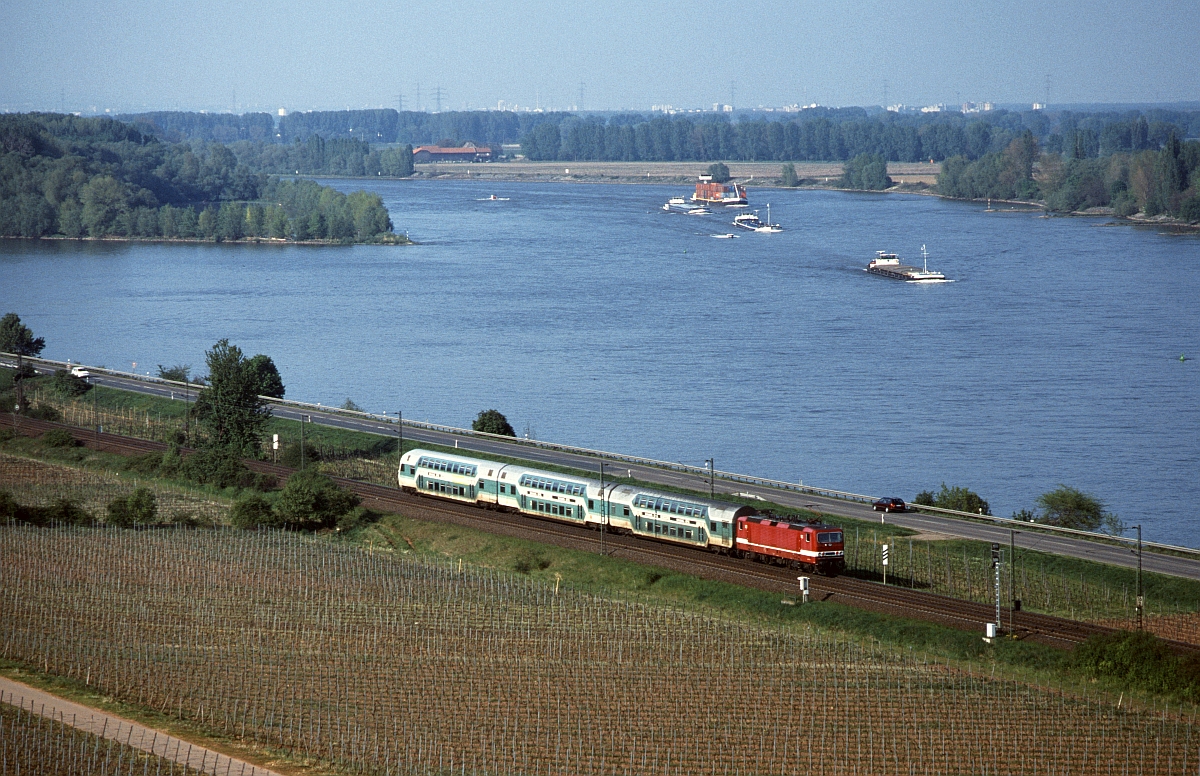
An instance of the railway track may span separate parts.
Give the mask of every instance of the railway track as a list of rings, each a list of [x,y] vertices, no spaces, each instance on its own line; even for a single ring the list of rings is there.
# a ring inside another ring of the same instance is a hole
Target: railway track
[[[600,535],[597,530],[511,513],[494,511],[404,493],[397,488],[338,477],[332,479],[360,496],[368,508],[401,514],[418,519],[452,523],[509,536],[592,552],[604,550],[625,560],[655,565],[705,578],[776,592],[794,599],[799,597],[796,569],[753,562],[619,534]],[[932,622],[982,634],[985,623],[995,621],[995,605],[974,603],[922,591],[845,576],[829,578],[812,575],[810,579],[810,599],[818,601],[833,601],[886,614]],[[1114,628],[1029,612],[1012,612],[1002,607],[1002,624],[1013,623],[1011,636],[1069,648],[1095,635],[1118,632]],[[167,444],[93,431],[40,420],[0,415],[0,426],[15,427],[21,435],[36,436],[52,429],[65,429],[90,449],[126,455],[166,451]],[[245,461],[252,471],[274,475],[283,484],[295,469],[262,461]],[[1166,641],[1178,653],[1200,652],[1200,647],[1182,642]]]

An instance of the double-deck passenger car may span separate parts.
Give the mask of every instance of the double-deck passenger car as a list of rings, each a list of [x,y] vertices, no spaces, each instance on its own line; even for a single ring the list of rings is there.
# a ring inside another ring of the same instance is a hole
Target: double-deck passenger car
[[[750,506],[655,491],[634,486],[547,471],[454,454],[415,449],[402,455],[397,482],[404,491],[551,519],[725,553],[742,554],[737,545],[739,521],[753,519],[758,512]],[[840,567],[830,561],[812,565],[823,570],[840,571]],[[808,565],[810,558],[806,552],[794,557],[798,565]]]

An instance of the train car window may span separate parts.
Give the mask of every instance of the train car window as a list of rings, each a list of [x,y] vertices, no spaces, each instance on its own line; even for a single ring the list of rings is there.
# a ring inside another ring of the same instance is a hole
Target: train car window
[[[687,530],[685,533],[685,538],[689,539],[693,538],[692,537],[693,532],[691,530]]]
[[[623,513],[626,517],[630,516],[630,511],[628,507],[623,507]]]
[[[588,499],[588,508],[589,510],[593,510],[595,509],[593,500]]]

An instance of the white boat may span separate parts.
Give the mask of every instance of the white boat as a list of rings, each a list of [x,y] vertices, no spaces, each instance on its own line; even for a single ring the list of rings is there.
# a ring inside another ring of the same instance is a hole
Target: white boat
[[[737,239],[738,235],[731,233],[726,233],[722,234],[713,234],[709,236],[717,239]]]
[[[706,215],[712,212],[705,207],[693,204],[689,204],[683,197],[674,197],[661,207],[663,211],[684,213],[690,215]]]
[[[918,268],[902,264],[897,254],[877,251],[876,259],[872,260],[864,270],[870,273],[907,282],[924,284],[954,282],[946,279],[943,273],[929,270],[927,264],[928,253],[922,244],[922,253],[924,260],[923,268]]]
[[[768,233],[777,233],[782,231],[782,227],[778,224],[770,223],[769,210],[768,204],[768,220],[764,221],[758,217],[758,210],[751,213],[742,213],[734,217],[733,225],[752,231]]]

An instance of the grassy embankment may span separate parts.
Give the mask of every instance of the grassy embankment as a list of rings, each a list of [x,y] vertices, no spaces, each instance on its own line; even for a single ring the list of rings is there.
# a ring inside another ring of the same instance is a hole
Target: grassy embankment
[[[674,605],[702,605],[751,613],[771,613],[770,617],[828,625],[911,648],[927,648],[953,659],[991,658],[975,635],[834,606],[780,608],[778,596],[709,583],[684,575],[541,545],[533,545],[444,525],[419,523],[399,516],[390,516],[343,539],[405,550],[406,538],[418,552],[462,558],[472,563],[536,575],[559,575],[566,584],[600,594],[645,596]],[[991,550],[985,543],[960,540],[932,542],[892,526],[884,537],[877,524],[837,517],[836,522],[846,529],[854,576],[877,578],[878,543],[890,542],[895,549],[892,579],[899,583],[949,593],[990,600],[990,582],[982,567]],[[42,398],[69,418],[93,413],[106,421],[108,430],[169,439],[182,428],[183,402],[103,388],[81,399],[67,401]],[[388,484],[394,483],[396,438],[308,424],[305,443],[336,459],[318,464],[325,472]],[[1018,578],[1037,568],[1047,589],[1063,589],[1067,603],[1052,598],[1042,606],[1027,598],[1026,607],[1069,614],[1072,580],[1079,578],[1078,590],[1085,595],[1098,589],[1130,591],[1134,571],[1032,551],[1020,551]],[[34,442],[14,438],[0,447],[20,455],[55,459],[130,476],[128,460],[80,449],[43,450]],[[1147,573],[1144,582],[1149,599],[1169,611],[1193,612],[1200,597],[1200,583]],[[1010,656],[1001,655],[1010,645],[992,651],[1006,662],[1030,665],[1055,664],[1057,653],[1025,652],[1023,644]],[[194,490],[204,497],[226,505],[240,494],[234,489],[219,490],[175,482],[172,486]],[[299,438],[299,423],[273,417],[270,430],[286,442]],[[906,556],[933,558],[936,546],[937,560],[906,568]],[[778,512],[808,516],[806,512],[763,503]],[[594,473],[547,466],[554,470],[590,476]],[[910,553],[897,540],[900,536],[917,549]],[[943,585],[942,568],[950,569]],[[971,580],[973,562],[980,566]],[[406,451],[417,444],[406,440]],[[615,478],[635,485],[635,479]]]
[[[883,531],[877,523],[837,517],[847,534],[847,556],[857,576],[875,579],[881,578],[878,545],[890,542],[893,547],[891,577],[895,583],[974,600],[990,601],[991,587],[983,564],[991,555],[987,543],[955,539],[932,542],[922,538],[912,539],[914,532],[891,525]],[[1032,550],[1017,550],[1017,595],[1028,609],[1063,615],[1115,617],[1129,608],[1136,580],[1136,571]],[[45,379],[30,393],[62,414],[65,421],[87,427],[99,422],[108,431],[164,441],[179,439],[184,429],[185,403],[139,393],[100,387],[75,400],[56,399],[45,388]],[[395,484],[396,438],[310,424],[304,426],[305,443],[311,455],[325,460],[319,465],[327,473],[389,485]],[[1146,573],[1144,583],[1147,599],[1163,613],[1196,611],[1200,602],[1200,585],[1173,577]],[[266,431],[279,434],[283,447],[299,443],[300,423],[272,417]],[[760,507],[784,514],[813,515],[804,511],[764,502]],[[539,468],[592,477],[596,472],[539,464]],[[612,480],[672,491],[677,489],[615,476]],[[498,460],[527,464],[523,459],[492,456]],[[0,394],[5,393],[4,375],[0,373]],[[407,439],[405,450],[418,446]],[[922,547],[927,557],[920,558]]]
[[[847,559],[853,575],[878,581],[882,576],[880,544],[892,546],[889,582],[986,604],[993,600],[989,545],[982,542],[952,539],[932,541],[901,528],[845,518],[835,519],[847,532]],[[1136,588],[1136,570],[1019,548],[1014,564],[1006,563],[1002,570],[1002,597],[1007,603],[1010,573],[1014,574],[1014,594],[1028,610],[1112,624],[1133,619]],[[102,387],[74,401],[54,398],[44,389],[32,392],[74,424],[92,426],[98,421],[109,431],[165,441],[182,438],[185,408],[183,402]],[[395,484],[395,437],[306,424],[304,433],[309,460],[323,459],[319,465],[326,473],[388,485]],[[1200,639],[1200,583],[1150,573],[1143,575],[1148,613],[1156,616],[1150,625],[1163,635],[1178,638],[1191,632]],[[267,432],[279,434],[283,447],[294,450],[300,436],[300,423],[272,417]],[[757,505],[784,514],[812,514],[766,503]],[[541,468],[594,477],[595,471],[580,471],[538,464]],[[664,490],[675,489],[620,477],[614,480]],[[409,440],[404,447],[411,450],[417,444]],[[515,458],[505,458],[508,462],[529,463]]]

